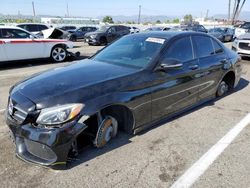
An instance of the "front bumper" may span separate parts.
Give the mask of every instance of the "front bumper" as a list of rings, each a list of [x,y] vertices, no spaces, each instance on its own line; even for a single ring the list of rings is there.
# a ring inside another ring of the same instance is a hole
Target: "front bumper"
[[[87,37],[87,38],[84,39],[84,40],[86,43],[95,45],[99,44],[98,40],[94,38]]]
[[[232,45],[232,50],[233,50],[239,54],[241,56],[246,57],[250,57],[250,50],[243,49],[239,47],[239,43],[249,42],[250,44],[250,41],[237,41],[239,42],[234,42]]]
[[[32,125],[33,124],[18,125],[12,117],[6,112],[6,122],[9,127],[11,131],[12,137],[16,146],[16,155],[20,158],[28,162],[34,163],[40,165],[56,169],[61,169],[65,167],[67,160],[69,151],[70,151],[72,144],[80,133],[88,127],[81,123],[74,121],[66,124],[61,128],[55,128],[51,129],[43,128],[38,128]]]

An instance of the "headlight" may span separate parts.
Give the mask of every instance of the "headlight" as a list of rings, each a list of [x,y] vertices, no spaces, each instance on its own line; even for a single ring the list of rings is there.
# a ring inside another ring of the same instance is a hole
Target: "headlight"
[[[94,39],[94,37],[95,39],[97,35],[90,35],[90,38]]]
[[[48,108],[41,110],[41,112],[36,122],[39,124],[44,125],[56,125],[64,123],[73,119],[79,114],[84,106],[83,104],[66,104],[68,105],[63,105],[50,108]]]

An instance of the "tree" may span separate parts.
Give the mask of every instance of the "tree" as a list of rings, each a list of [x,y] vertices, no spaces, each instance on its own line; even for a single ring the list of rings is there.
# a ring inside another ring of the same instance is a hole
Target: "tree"
[[[103,22],[106,23],[110,23],[110,24],[114,23],[113,18],[110,16],[106,16],[103,18]]]
[[[188,14],[184,16],[184,21],[185,23],[189,23],[193,21],[193,18],[191,14]]]
[[[156,24],[161,24],[161,22],[162,21],[158,20],[157,19]]]
[[[234,0],[233,14],[232,17],[232,24],[235,24],[235,21],[238,19],[244,5],[246,1],[247,0]]]
[[[181,21],[177,18],[173,20],[173,23],[179,23]]]

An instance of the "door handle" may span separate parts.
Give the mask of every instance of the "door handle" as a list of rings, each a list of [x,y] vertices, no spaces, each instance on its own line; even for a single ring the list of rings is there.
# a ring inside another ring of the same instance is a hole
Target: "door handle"
[[[197,65],[191,65],[190,64],[189,69],[194,70],[198,69],[199,67],[199,65],[195,64]]]

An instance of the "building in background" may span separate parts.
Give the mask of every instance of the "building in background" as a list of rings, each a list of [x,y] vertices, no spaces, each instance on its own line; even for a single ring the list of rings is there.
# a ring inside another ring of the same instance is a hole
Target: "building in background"
[[[49,24],[64,25],[98,25],[100,23],[99,19],[85,18],[70,18],[54,17],[41,17],[41,22],[45,24]]]

